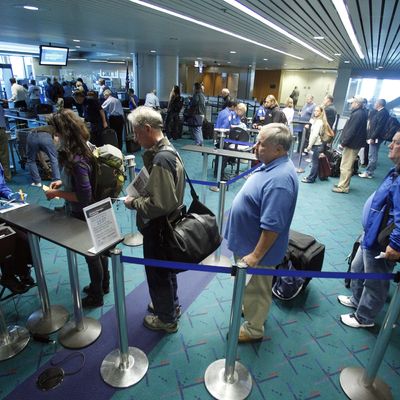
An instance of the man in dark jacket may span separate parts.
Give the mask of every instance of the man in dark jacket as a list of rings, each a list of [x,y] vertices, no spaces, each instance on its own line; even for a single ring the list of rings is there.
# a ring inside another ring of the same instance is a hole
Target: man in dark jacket
[[[335,107],[333,103],[333,96],[329,95],[326,95],[323,101],[324,110],[325,112],[327,121],[330,127],[333,129],[336,118],[337,113]]]
[[[387,102],[383,99],[380,99],[375,102],[374,109],[370,114],[370,119],[367,142],[369,146],[368,159],[368,164],[365,172],[358,175],[362,178],[372,178],[377,166],[378,154],[380,146],[383,140],[383,137],[385,133],[385,127],[389,118],[389,113],[385,107]]]
[[[332,191],[338,193],[348,193],[349,191],[350,182],[353,170],[354,161],[355,161],[358,153],[366,140],[367,117],[364,109],[363,108],[363,104],[364,98],[357,96],[352,99],[351,108],[351,116],[344,126],[341,139],[341,147],[343,148],[340,169],[340,176],[338,185],[332,188]]]

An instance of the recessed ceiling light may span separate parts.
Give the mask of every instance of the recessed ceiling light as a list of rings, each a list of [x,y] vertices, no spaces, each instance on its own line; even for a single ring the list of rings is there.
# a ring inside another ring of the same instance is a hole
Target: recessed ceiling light
[[[202,58],[201,57],[197,57],[197,60],[202,60]]]
[[[249,67],[252,67],[254,65],[250,64],[249,63]]]
[[[87,61],[87,59],[85,58],[68,58],[68,61]]]
[[[232,54],[236,54],[236,51],[231,50],[230,53]]]
[[[383,69],[385,67],[381,66],[378,66],[378,69]]]
[[[341,53],[334,53],[335,56],[341,56]]]
[[[349,60],[345,60],[344,63],[349,64],[351,62]]]
[[[324,40],[324,37],[322,36],[314,36],[313,38],[316,40]]]
[[[265,61],[268,61],[268,59],[266,58],[262,59]]]
[[[150,50],[150,53],[156,53],[156,50]]]
[[[222,64],[220,63],[216,64],[219,66]]]
[[[39,8],[34,6],[32,6],[26,5],[22,7],[27,10],[35,11],[39,10]]]
[[[81,48],[81,46],[79,45],[74,46],[77,48]]]
[[[231,64],[230,60],[229,62],[228,60],[227,64]]]
[[[78,39],[73,39],[73,42],[80,42],[80,40]]]

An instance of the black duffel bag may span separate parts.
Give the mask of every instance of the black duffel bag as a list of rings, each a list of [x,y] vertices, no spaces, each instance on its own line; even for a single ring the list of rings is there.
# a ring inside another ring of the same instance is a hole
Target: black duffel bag
[[[187,212],[184,207],[177,218],[172,219],[165,217],[165,225],[162,230],[162,247],[167,259],[171,261],[194,263],[199,263],[215,251],[220,245],[222,241],[219,231],[215,215],[205,205],[200,202],[197,194],[185,170],[185,173],[191,189],[192,202]]]

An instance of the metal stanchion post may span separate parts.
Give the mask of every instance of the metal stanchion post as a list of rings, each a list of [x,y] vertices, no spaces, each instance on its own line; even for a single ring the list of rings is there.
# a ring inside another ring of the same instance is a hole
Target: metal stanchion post
[[[224,140],[226,137],[225,131],[226,132],[230,131],[227,129],[214,129],[219,132],[219,149],[223,149],[224,147]],[[221,180],[222,172],[223,156],[221,156],[217,155],[216,161],[216,163],[218,159],[217,179],[218,184]],[[219,187],[217,186],[211,186],[210,189],[211,190],[215,192],[219,192]]]
[[[219,200],[217,220],[218,225],[219,229],[219,234],[222,235],[223,224],[225,204],[225,197],[227,185],[227,182],[221,180],[220,185]],[[230,259],[226,257],[221,255],[221,246],[216,251],[216,252],[212,254],[202,261],[201,263],[207,265],[216,265],[230,267],[231,263]]]
[[[304,148],[304,146],[306,138],[306,128],[304,127],[303,129],[301,141],[299,157],[298,167],[296,170],[297,173],[302,173],[305,171],[302,167],[301,169],[302,155]]]
[[[29,332],[26,328],[16,325],[12,325],[7,327],[1,308],[0,309],[0,361],[8,359],[16,355],[24,349],[30,340],[30,336]]]
[[[208,161],[208,155],[207,153],[203,153],[203,160],[202,179],[204,183],[207,179]],[[206,194],[207,192],[206,187],[204,184],[202,189],[201,200],[204,205],[206,201]]]
[[[135,229],[135,217],[136,211],[131,210],[131,233],[127,234],[124,239],[123,243],[128,246],[139,246],[143,244],[143,235],[139,232],[133,232]],[[126,155],[125,158],[127,165],[129,175],[130,183],[134,180],[136,175],[135,172],[136,163],[135,162],[135,155]]]
[[[140,349],[133,347],[129,347],[128,342],[126,312],[123,264],[121,262],[121,255],[122,251],[119,249],[114,249],[110,251],[112,259],[113,280],[114,290],[115,305],[117,316],[119,340],[119,349],[114,350],[107,355],[103,361],[100,369],[101,375],[104,381],[111,386],[118,388],[122,388],[132,386],[141,380],[147,372],[149,363],[146,354]]]
[[[226,358],[218,360],[209,365],[205,373],[205,385],[210,394],[215,398],[219,400],[239,400],[247,398],[251,391],[252,387],[252,379],[250,374],[246,368],[236,360],[239,331],[243,297],[245,285],[247,264],[242,263],[238,263],[234,285],[227,346],[226,351]]]
[[[400,314],[400,283],[398,283],[395,293],[390,304],[380,331],[377,340],[366,368],[354,367],[348,367],[342,370],[340,376],[340,383],[343,390],[350,400],[388,400],[393,399],[389,386],[382,380],[376,376],[383,359],[386,350],[389,343],[391,334],[394,326]]]
[[[35,235],[28,232],[28,239],[30,248],[32,255],[36,278],[37,280],[38,290],[41,306],[41,310],[36,311],[29,316],[27,323],[27,328],[32,333],[42,335],[46,335],[54,332],[60,329],[65,324],[69,317],[68,311],[63,307],[58,305],[50,306],[47,286],[44,274],[42,260],[40,254],[39,238]]]
[[[83,348],[91,344],[100,336],[102,328],[99,320],[83,316],[82,307],[82,303],[80,293],[76,254],[67,248],[67,257],[70,281],[71,289],[74,305],[74,320],[67,323],[59,332],[59,341],[64,347],[74,349]]]

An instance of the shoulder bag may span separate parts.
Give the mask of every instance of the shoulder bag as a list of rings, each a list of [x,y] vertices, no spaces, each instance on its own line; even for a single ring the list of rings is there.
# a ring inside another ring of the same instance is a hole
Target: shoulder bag
[[[197,194],[185,169],[184,169],[186,177],[190,186],[191,195],[193,200],[189,208],[186,213],[186,207],[182,207],[178,217],[171,219],[170,216],[165,216],[165,223],[162,229],[162,248],[168,260],[173,261],[195,263],[199,263],[215,251],[220,245],[222,241],[219,231],[215,215],[205,205],[200,202]],[[172,152],[180,159],[179,155],[173,150],[166,149],[160,151],[168,151]],[[175,212],[170,215],[175,215]]]

